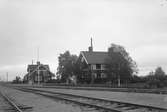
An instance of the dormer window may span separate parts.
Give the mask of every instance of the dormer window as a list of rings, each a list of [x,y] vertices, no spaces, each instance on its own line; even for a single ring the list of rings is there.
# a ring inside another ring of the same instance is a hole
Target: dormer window
[[[101,69],[101,64],[96,64],[96,69]]]

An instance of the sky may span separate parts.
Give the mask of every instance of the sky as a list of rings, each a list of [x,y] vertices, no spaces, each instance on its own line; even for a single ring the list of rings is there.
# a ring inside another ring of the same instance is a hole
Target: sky
[[[67,49],[73,54],[79,55],[80,51],[86,51],[90,45],[90,38],[93,38],[94,51],[107,51],[108,47],[113,43],[123,45],[132,58],[137,63],[139,70],[138,75],[147,75],[149,72],[154,70],[157,66],[161,66],[166,73],[167,71],[167,1],[165,0],[0,0],[0,80],[6,80],[6,75],[8,71],[9,80],[13,80],[15,76],[20,75],[22,78],[27,72],[27,65],[37,61],[37,50],[39,47],[39,60],[44,64],[49,64],[52,72],[56,73],[58,62],[58,57],[60,53],[64,53]]]

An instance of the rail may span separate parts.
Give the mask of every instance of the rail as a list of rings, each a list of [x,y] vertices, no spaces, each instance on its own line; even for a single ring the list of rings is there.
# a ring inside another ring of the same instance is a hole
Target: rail
[[[1,96],[14,108],[15,111],[16,109],[16,112],[24,112],[19,108],[20,107],[16,105],[8,96],[1,92],[0,91]]]
[[[123,112],[128,110],[129,109],[133,110],[138,109],[145,108],[147,110],[153,110],[150,112],[154,112],[155,109],[155,112],[157,112],[157,110],[163,112],[167,112],[167,109],[163,108],[156,107],[144,105],[135,104],[123,102],[114,101],[102,99],[89,97],[77,95],[63,93],[57,92],[48,91],[36,89],[26,88],[15,88],[26,92],[31,92],[33,93],[42,95],[48,97],[56,99],[64,100],[75,103],[81,105],[87,106],[99,109],[115,112]],[[101,105],[102,102],[105,105]],[[104,106],[107,104],[109,104],[108,106]],[[113,105],[118,105],[114,107]],[[86,98],[86,102],[84,102],[85,100]],[[94,103],[89,103],[92,102]],[[82,99],[84,100],[81,100]]]

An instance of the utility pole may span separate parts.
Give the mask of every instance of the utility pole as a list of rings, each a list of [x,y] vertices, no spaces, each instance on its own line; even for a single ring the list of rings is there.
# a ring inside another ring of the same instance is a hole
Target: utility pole
[[[38,86],[40,84],[40,80],[39,71],[39,66],[41,65],[38,65],[37,69],[38,81]]]
[[[8,83],[8,72],[6,73],[7,81]]]
[[[30,75],[31,72],[29,67],[28,74],[27,80],[28,82],[26,83],[30,84],[31,81],[29,80],[31,80]]]
[[[120,87],[121,86],[120,81],[120,75],[118,73],[118,87]]]
[[[121,85],[120,82],[121,84],[120,79],[120,62],[118,65],[118,73],[117,71],[118,75],[117,73],[118,77],[118,87],[122,86]]]
[[[41,66],[37,64],[37,76],[38,74],[37,78],[38,76],[37,80],[38,78],[38,86],[40,84],[40,80],[39,71],[39,66]],[[37,49],[37,63],[39,62],[39,46]]]

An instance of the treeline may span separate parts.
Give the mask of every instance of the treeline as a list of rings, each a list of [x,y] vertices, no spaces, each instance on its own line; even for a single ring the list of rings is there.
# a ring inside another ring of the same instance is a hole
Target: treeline
[[[167,76],[163,69],[161,68],[163,67],[157,67],[154,72],[152,70],[148,75],[144,76],[139,76],[135,75],[131,78],[130,83],[138,83],[143,84],[143,87],[146,88],[160,88],[167,87]]]

